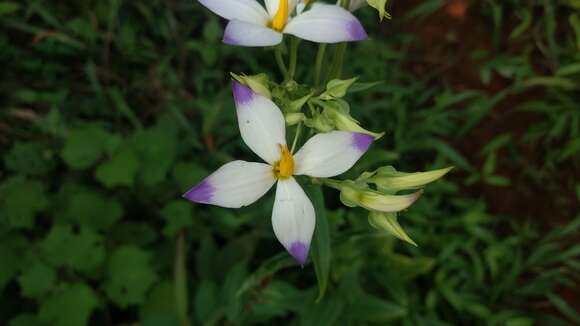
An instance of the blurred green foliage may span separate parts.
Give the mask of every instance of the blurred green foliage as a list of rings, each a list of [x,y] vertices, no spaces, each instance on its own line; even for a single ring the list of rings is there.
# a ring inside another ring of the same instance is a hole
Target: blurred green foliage
[[[475,20],[490,39],[488,46],[468,48],[470,57],[480,62],[477,74],[481,86],[459,88],[442,76],[448,67],[463,64],[452,56],[421,74],[412,73],[414,63],[424,57],[419,32],[404,28],[441,14],[449,2],[428,0],[397,13],[398,0],[392,0],[393,20],[378,26],[375,11],[362,8],[359,12],[374,40],[350,46],[343,75],[357,74],[365,81],[384,81],[365,92],[350,95],[351,114],[372,131],[386,131],[386,135],[362,160],[352,175],[389,163],[402,171],[425,170],[455,164],[453,176],[432,185],[414,206],[398,218],[418,247],[413,247],[369,226],[364,210],[343,208],[334,190],[326,192],[326,207],[321,206],[323,193],[309,189],[318,214],[314,254],[317,264],[298,268],[275,239],[269,222],[273,197],[240,210],[191,205],[179,196],[215,168],[234,157],[253,157],[238,136],[227,72],[275,75],[271,50],[235,48],[221,44],[222,22],[194,1],[28,1],[0,1],[0,59],[4,67],[0,73],[0,153],[0,323],[12,326],[39,325],[178,325],[173,278],[176,237],[185,233],[190,320],[195,324],[386,325],[563,325],[580,323],[577,304],[561,294],[577,290],[580,260],[578,201],[580,197],[580,113],[578,109],[580,64],[580,22],[578,1],[490,1],[471,3],[467,19]],[[489,199],[480,192],[485,187],[517,191],[528,184],[541,185],[543,192],[534,193],[534,201],[550,203],[551,210],[508,215],[491,211]],[[507,115],[509,128],[477,140],[477,130],[497,117],[497,110],[511,98],[517,117]],[[298,78],[308,78],[316,49],[305,41],[300,48]],[[552,231],[546,230],[546,220],[558,221]],[[531,117],[522,131],[519,118]],[[492,92],[494,82],[502,86]]]

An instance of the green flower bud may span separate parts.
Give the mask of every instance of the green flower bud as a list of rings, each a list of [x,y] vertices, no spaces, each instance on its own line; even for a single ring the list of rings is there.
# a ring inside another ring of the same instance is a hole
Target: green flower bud
[[[386,213],[374,211],[371,211],[368,216],[369,224],[374,227],[378,229],[386,231],[398,238],[415,246],[417,245],[406,233],[400,225],[397,219],[397,213]]]
[[[285,115],[285,119],[287,127],[288,126],[292,126],[304,121],[305,117],[306,116],[302,113],[298,112],[299,113],[290,113]]]
[[[372,132],[361,127],[358,121],[353,118],[350,114],[341,112],[336,110],[329,109],[328,113],[332,118],[335,124],[336,129],[340,130],[347,131],[362,133],[367,134],[377,139],[381,138],[385,132],[379,133]]]
[[[420,191],[406,195],[391,195],[383,194],[377,191],[370,189],[365,186],[361,186],[351,181],[345,181],[337,185],[331,185],[331,186],[341,190],[340,199],[346,206],[353,207],[361,207],[371,211],[388,212],[395,212],[403,210],[409,207],[418,199],[422,192]]]
[[[377,170],[376,174],[368,179],[369,182],[376,184],[379,190],[394,193],[401,190],[417,189],[440,178],[450,171],[453,167],[446,168],[425,172],[410,173],[398,172],[394,168],[389,166]]]

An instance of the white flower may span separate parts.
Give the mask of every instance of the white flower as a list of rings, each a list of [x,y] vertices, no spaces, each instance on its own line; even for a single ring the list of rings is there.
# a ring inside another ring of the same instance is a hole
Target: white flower
[[[306,175],[314,177],[325,178],[336,176],[350,169],[367,150],[373,141],[373,137],[366,134],[342,131],[335,131],[318,134],[308,140],[294,156],[288,149],[285,136],[285,122],[282,112],[272,101],[254,92],[237,81],[233,81],[233,92],[240,131],[242,138],[249,148],[267,163],[257,163],[238,160],[225,164],[184,195],[189,200],[198,203],[210,204],[230,208],[238,208],[249,205],[261,197],[277,182],[276,193],[272,216],[272,222],[275,235],[288,252],[302,265],[306,261],[315,225],[315,213],[312,203],[294,178],[293,175]]]
[[[306,40],[321,43],[332,43],[363,40],[367,38],[367,34],[358,19],[349,12],[338,5],[318,4],[313,4],[308,11],[295,10],[298,0],[265,0],[266,9],[256,0],[199,0],[200,3],[218,15],[229,20],[223,36],[223,42],[231,45],[248,46],[270,46],[279,44],[282,40],[282,34],[290,34]]]

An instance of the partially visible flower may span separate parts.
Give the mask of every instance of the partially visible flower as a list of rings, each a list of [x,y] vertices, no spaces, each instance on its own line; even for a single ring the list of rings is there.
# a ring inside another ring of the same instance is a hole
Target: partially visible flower
[[[277,182],[277,187],[272,216],[272,222],[275,235],[289,253],[302,265],[306,262],[315,225],[315,213],[312,203],[294,178],[293,175],[306,175],[318,178],[326,178],[338,175],[350,169],[367,150],[373,141],[373,137],[365,134],[341,131],[335,131],[318,134],[308,140],[294,156],[288,149],[285,137],[285,123],[283,114],[272,101],[256,93],[237,81],[233,81],[233,91],[239,127],[242,138],[249,148],[269,164],[240,161],[234,161],[224,165],[182,196],[193,202],[208,204],[231,208],[238,208],[249,205],[261,197]]]
[[[200,3],[218,15],[229,20],[224,33],[223,42],[227,44],[243,46],[270,46],[279,44],[282,40],[282,34],[290,34],[306,40],[321,43],[333,43],[365,40],[368,36],[359,20],[346,10],[337,5],[319,4],[314,4],[304,11],[295,10],[298,0],[264,0],[267,9],[263,8],[257,0],[199,0]]]

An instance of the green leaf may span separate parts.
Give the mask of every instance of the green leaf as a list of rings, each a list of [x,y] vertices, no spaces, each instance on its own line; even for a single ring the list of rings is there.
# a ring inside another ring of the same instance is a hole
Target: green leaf
[[[136,150],[141,162],[141,167],[139,173],[139,177],[142,183],[147,186],[151,186],[159,183],[165,179],[166,175],[173,163],[176,153],[176,139],[174,133],[166,131],[161,128],[154,128],[145,130],[138,130],[133,136],[131,140],[133,145]]]
[[[34,219],[37,214],[47,208],[48,204],[44,189],[44,185],[38,181],[30,180],[21,176],[17,176],[6,179],[0,186],[0,216],[2,216],[2,223],[10,227],[21,229],[31,229],[34,225]]]
[[[49,324],[40,321],[36,316],[24,314],[16,317],[10,320],[10,321],[7,326],[32,326],[30,325],[39,326],[48,326]]]
[[[166,224],[163,230],[163,234],[169,237],[174,237],[180,230],[191,227],[193,224],[193,206],[189,203],[183,200],[175,200],[168,203],[160,212],[161,216],[166,220]]]
[[[396,304],[366,293],[362,293],[353,297],[353,304],[348,307],[349,317],[359,321],[372,322],[376,323],[381,322],[383,323],[392,321],[403,318],[407,313],[406,309]]]
[[[92,312],[97,306],[98,300],[93,290],[85,284],[79,283],[64,286],[61,290],[42,302],[39,314],[39,319],[52,325],[67,326],[71,326],[86,325]]]
[[[67,135],[64,146],[61,152],[61,156],[67,165],[74,169],[86,169],[94,165],[111,145],[111,143],[115,141],[113,136],[97,125],[88,125],[87,127],[71,130]]]
[[[124,210],[119,201],[115,199],[106,197],[96,192],[73,186],[69,189],[63,189],[62,192],[67,204],[59,219],[64,222],[74,223],[78,225],[89,226],[97,230],[105,230],[111,227],[123,216]]]
[[[251,274],[242,284],[236,294],[239,297],[253,288],[258,287],[261,282],[270,277],[280,270],[288,267],[295,266],[296,264],[295,260],[291,257],[285,251],[279,253],[263,262],[258,269]]]
[[[20,9],[20,4],[19,4],[15,2],[7,1],[3,1],[1,2],[0,3],[0,16],[12,14]]]
[[[113,188],[119,186],[133,186],[139,167],[138,157],[132,149],[128,147],[123,147],[112,156],[111,159],[99,165],[95,172],[95,178],[108,188]]]
[[[191,188],[205,178],[209,173],[205,168],[197,163],[193,162],[186,162],[182,161],[177,163],[173,169],[172,173],[172,177],[174,181],[178,184],[180,192],[185,192]]]
[[[105,290],[109,298],[119,306],[125,308],[130,305],[143,303],[145,300],[145,295],[149,289],[157,279],[157,275],[150,264],[151,258],[150,253],[144,251],[136,247],[130,246],[123,246],[116,249],[110,257],[107,264],[107,272],[108,276],[105,285]]]
[[[21,259],[21,254],[17,248],[13,248],[10,243],[9,239],[1,239],[0,246],[0,260],[3,264],[0,264],[0,291],[2,291],[7,283],[11,281],[16,274],[22,262]]]
[[[173,282],[167,281],[163,281],[154,286],[149,293],[147,297],[147,301],[141,306],[140,313],[141,322],[144,326],[149,325],[153,326],[157,325],[178,326],[178,323],[175,311],[175,295]]]
[[[46,260],[55,266],[63,266],[80,271],[89,272],[98,267],[104,259],[105,255],[103,240],[102,236],[88,228],[82,227],[77,231],[68,225],[55,225],[41,243],[41,248]]]
[[[330,232],[326,212],[322,190],[320,186],[309,185],[304,187],[314,205],[316,216],[316,220],[315,231],[311,247],[311,258],[313,262],[318,283],[319,292],[317,302],[320,302],[325,295],[328,285],[332,255]]]
[[[32,266],[26,269],[18,278],[21,289],[22,296],[30,298],[37,298],[39,299],[50,290],[54,287],[56,279],[56,274],[53,268],[41,262],[35,262]]]
[[[369,211],[369,223],[374,227],[388,232],[394,236],[398,238],[415,246],[417,245],[406,233],[403,229],[398,222],[397,217],[397,213],[387,213],[375,211]]]
[[[552,293],[548,293],[547,296],[550,302],[565,316],[575,323],[580,323],[580,314],[573,308],[564,300],[559,296]]]
[[[207,321],[219,306],[218,303],[218,292],[216,284],[212,281],[204,280],[200,284],[196,292],[194,302],[194,310],[197,320],[202,322]]]
[[[52,152],[40,143],[32,142],[16,142],[9,152],[5,155],[4,160],[5,166],[12,171],[32,176],[40,176],[45,175],[51,171],[54,167],[54,161],[52,158]]]
[[[155,242],[158,237],[156,230],[152,225],[146,223],[132,222],[124,222],[118,224],[112,229],[110,234],[111,238],[118,243],[135,245],[141,247]]]

